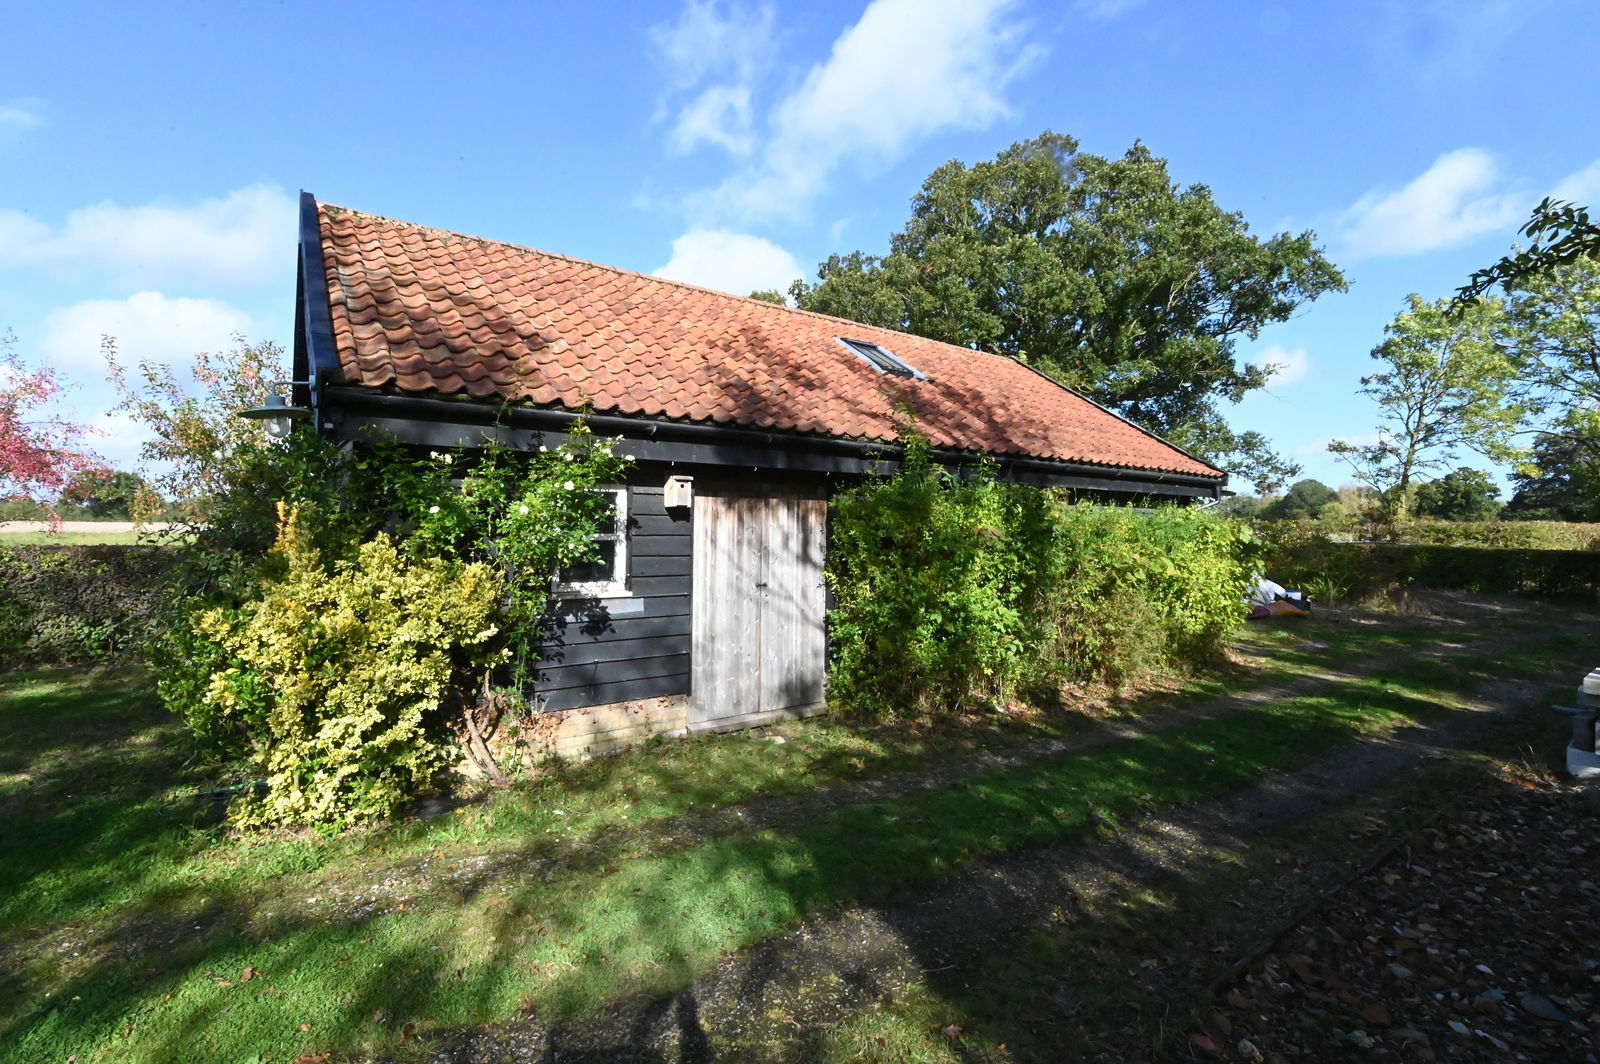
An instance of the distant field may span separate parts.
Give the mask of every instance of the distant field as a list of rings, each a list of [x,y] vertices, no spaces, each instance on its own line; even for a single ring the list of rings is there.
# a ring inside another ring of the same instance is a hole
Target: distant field
[[[0,546],[8,546],[42,544],[51,545],[132,544],[151,540],[152,534],[166,529],[171,526],[161,523],[145,525],[142,533],[130,522],[63,521],[57,530],[53,530],[49,522],[35,521],[0,522]]]

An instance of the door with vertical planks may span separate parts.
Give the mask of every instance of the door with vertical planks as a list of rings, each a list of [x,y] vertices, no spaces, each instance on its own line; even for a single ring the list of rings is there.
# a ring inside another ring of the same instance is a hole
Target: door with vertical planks
[[[775,491],[760,497],[711,489],[698,492],[694,502],[694,560],[690,728],[711,729],[769,720],[822,702],[825,664],[825,595],[823,573],[826,500],[797,491]]]

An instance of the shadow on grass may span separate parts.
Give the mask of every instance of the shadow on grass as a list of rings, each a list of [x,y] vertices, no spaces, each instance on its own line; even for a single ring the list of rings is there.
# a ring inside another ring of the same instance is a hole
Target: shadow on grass
[[[174,839],[197,834],[191,824],[203,810],[198,804],[163,801],[194,778],[184,765],[185,735],[150,692],[144,674],[133,671],[83,676],[63,670],[43,670],[0,681],[0,769],[12,777],[0,783],[0,848],[7,856],[0,864],[0,931],[10,932],[19,925],[60,919],[144,891],[151,870],[145,858],[171,855]],[[202,849],[206,839],[195,837],[192,849]]]
[[[548,883],[535,862],[549,845],[531,838],[518,853],[530,863],[517,875],[468,880],[451,898],[366,917],[297,906],[263,915],[248,878],[219,876],[208,882],[203,845],[178,846],[178,856],[196,858],[175,887],[135,899],[137,859],[124,868],[105,854],[137,854],[151,823],[109,815],[60,821],[58,847],[72,841],[95,860],[78,866],[82,884],[63,879],[38,886],[50,862],[35,858],[26,894],[57,921],[89,916],[50,998],[26,991],[0,1033],[10,1060],[54,1059],[109,1044],[111,1060],[229,1059],[262,1052],[290,1056],[335,1048],[405,1053],[404,1036],[533,1014],[529,1035],[541,1051],[652,1060],[662,1039],[676,1038],[681,1052],[712,1053],[694,1000],[681,995],[727,951],[769,938],[843,901],[891,902],[986,857],[1087,839],[1150,808],[1208,799],[1359,736],[1446,712],[1428,695],[1374,685],[1346,698],[1304,698],[1172,731],[1127,739],[1053,761],[990,773],[940,789],[846,807],[782,830],[745,831],[654,854],[599,850],[588,864]],[[895,935],[932,968],[941,957],[936,925],[896,924]],[[749,974],[744,992],[755,1009],[779,970]],[[567,1023],[616,1002],[609,1031]],[[1437,679],[1469,685],[1493,666],[1487,659]],[[845,968],[863,996],[880,993],[871,971]],[[159,758],[136,773],[152,801]],[[20,972],[14,983],[25,989],[40,985],[37,973]],[[1129,870],[1132,877],[1161,875],[1155,866]],[[603,778],[622,769],[620,759],[597,773]],[[999,910],[1024,906],[1001,895]]]

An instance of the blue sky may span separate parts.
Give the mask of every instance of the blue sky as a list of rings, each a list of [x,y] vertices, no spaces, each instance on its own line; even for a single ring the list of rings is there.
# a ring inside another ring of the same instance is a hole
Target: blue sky
[[[1176,181],[1202,184],[1260,233],[1311,228],[1352,285],[1239,345],[1242,357],[1283,366],[1274,384],[1233,411],[1235,427],[1257,429],[1329,484],[1351,479],[1323,449],[1330,438],[1370,439],[1375,409],[1356,393],[1371,350],[1409,291],[1440,298],[1506,250],[1532,205],[1547,193],[1600,203],[1600,141],[1592,53],[1600,11],[1590,0],[1353,0],[1336,3],[1192,3],[1173,0],[887,0],[793,3],[302,4],[26,5],[7,14],[7,63],[0,82],[0,327],[15,330],[19,351],[74,378],[71,412],[106,429],[97,449],[129,465],[138,432],[103,413],[111,402],[98,351],[101,334],[116,334],[125,355],[184,363],[195,351],[226,346],[230,332],[289,343],[294,290],[295,198],[300,188],[344,206],[737,291],[786,286],[832,252],[884,250],[926,173],[950,157],[976,162],[1047,128],[1074,135],[1089,152],[1118,155],[1137,139],[1168,160]]]

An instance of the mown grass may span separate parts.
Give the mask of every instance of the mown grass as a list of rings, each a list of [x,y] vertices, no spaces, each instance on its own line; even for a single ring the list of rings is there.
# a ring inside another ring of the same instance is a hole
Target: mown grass
[[[1401,837],[1435,815],[1451,813],[1464,789],[1501,786],[1508,775],[1546,772],[1560,760],[1561,725],[1542,706],[1566,692],[1558,683],[1485,733],[1483,749],[1465,748],[1426,762],[1356,798],[1243,840],[1229,839],[1192,853],[1176,867],[1147,864],[1137,881],[1124,880],[1072,898],[1076,910],[1067,918],[1048,921],[1023,940],[911,983],[871,1014],[871,1027],[888,1037],[854,1059],[954,1061],[1050,1060],[1064,1045],[1082,1048],[1085,1020],[1131,1058],[1188,1059],[1184,1033],[1202,1027],[1213,987],[1248,950],[1262,947],[1326,882],[1300,882],[1300,894],[1268,892],[1273,878],[1298,880],[1305,862],[1350,871],[1373,853],[1376,844]],[[1458,710],[1485,682],[1568,680],[1593,642],[1568,634],[1540,644],[1379,669],[1345,689],[1348,696],[1378,695],[1435,707],[1405,717],[1426,724]],[[960,1042],[944,1044],[942,1053],[905,1057],[908,1047],[925,1046],[927,1033],[954,1023],[961,1029]],[[1548,757],[1529,762],[1530,736],[1543,736]],[[752,1054],[750,1059],[789,1059],[776,1050]]]
[[[523,784],[444,818],[322,840],[286,836],[239,840],[207,825],[193,793],[208,782],[138,673],[36,672],[0,681],[0,942],[0,1060],[280,1060],[331,1048],[392,1050],[407,1031],[505,1018],[534,1008],[547,1018],[580,1014],[620,995],[673,991],[729,949],[767,937],[832,904],[914,890],[982,856],[1092,835],[1150,808],[1207,798],[1360,736],[1447,711],[1451,695],[1491,662],[1415,673],[1408,668],[1349,684],[1338,692],[1271,704],[1202,724],[1113,743],[1048,762],[974,777],[953,786],[840,809],[787,830],[746,830],[708,839],[626,829],[768,794],[798,793],[822,782],[922,764],[987,743],[1025,739],[1029,722],[920,733],[856,732],[825,721],[787,727],[781,746],[755,734],[660,745]],[[1299,628],[1294,649],[1270,631],[1258,638],[1276,656],[1255,680],[1291,675],[1313,662],[1319,640],[1334,660],[1409,637],[1325,626]],[[864,1020],[860,1038],[886,1038]]]
[[[59,546],[114,544],[134,544],[151,541],[150,537],[134,531],[18,531],[14,532],[0,532],[0,546],[48,545]]]

